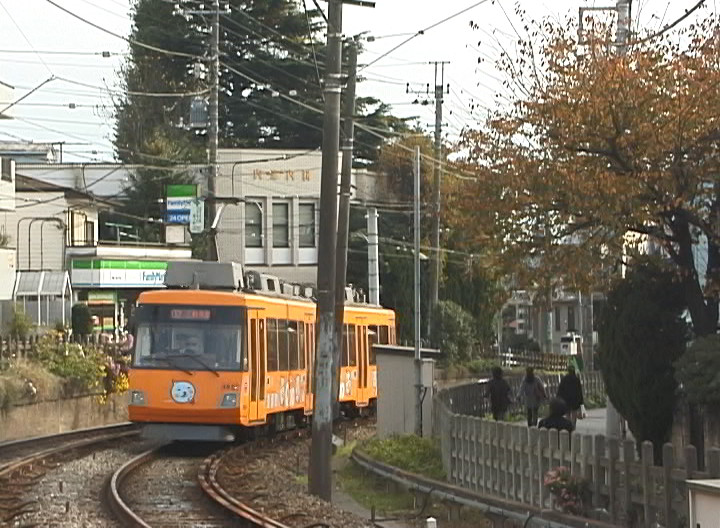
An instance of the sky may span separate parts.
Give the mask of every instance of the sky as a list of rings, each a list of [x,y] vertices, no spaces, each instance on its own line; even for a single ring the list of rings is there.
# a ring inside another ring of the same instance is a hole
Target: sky
[[[452,140],[463,127],[475,124],[486,109],[502,103],[502,75],[494,65],[502,49],[512,53],[519,37],[526,34],[516,10],[519,6],[530,19],[552,18],[577,23],[579,7],[613,6],[615,0],[486,0],[479,5],[418,35],[417,33],[475,4],[478,0],[376,0],[376,8],[345,6],[343,32],[349,36],[367,32],[377,38],[365,44],[365,52],[359,59],[364,80],[358,87],[358,95],[375,97],[392,104],[395,115],[417,117],[420,125],[430,130],[434,122],[434,102],[425,93],[428,83],[432,92],[434,68],[429,61],[451,61],[445,67],[445,83],[450,85],[450,93],[445,95],[443,133]],[[55,77],[12,108],[13,120],[0,120],[0,140],[64,141],[64,161],[112,161],[112,101],[117,95],[118,73],[128,50],[127,42],[103,32],[61,11],[46,0],[0,0],[0,81],[15,86],[14,99],[18,99],[50,78]],[[97,25],[120,35],[129,35],[131,26],[129,15],[132,0],[53,0],[57,4]],[[633,0],[633,26],[650,31],[659,29],[682,15],[695,2],[691,0]],[[716,0],[706,0],[702,7],[684,22],[684,27],[697,18],[717,13]],[[413,35],[417,35],[388,55],[384,54]],[[0,111],[7,105],[8,101],[0,101]],[[410,83],[412,93],[406,93],[406,83]],[[470,21],[478,25],[478,29],[471,29]]]

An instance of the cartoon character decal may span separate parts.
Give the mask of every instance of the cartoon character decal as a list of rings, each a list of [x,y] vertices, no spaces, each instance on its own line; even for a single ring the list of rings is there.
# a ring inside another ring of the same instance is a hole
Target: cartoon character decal
[[[193,403],[196,394],[195,387],[190,382],[184,381],[173,381],[171,392],[172,399],[177,403]]]

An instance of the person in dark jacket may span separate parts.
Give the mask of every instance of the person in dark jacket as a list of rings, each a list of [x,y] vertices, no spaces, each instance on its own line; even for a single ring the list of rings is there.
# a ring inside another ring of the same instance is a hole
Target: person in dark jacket
[[[509,406],[512,402],[511,395],[511,389],[507,381],[503,379],[503,373],[501,367],[494,367],[492,370],[492,379],[487,383],[485,397],[490,399],[490,407],[494,420],[499,421],[504,420]]]
[[[534,373],[534,368],[528,366],[526,370],[526,375],[520,386],[517,397],[519,401],[523,401],[526,407],[528,426],[531,427],[536,426],[538,418],[538,412],[539,408],[547,398],[545,388],[543,383]]]
[[[538,425],[539,428],[565,430],[571,433],[574,429],[573,423],[564,416],[567,408],[565,402],[559,398],[554,398],[550,400],[549,407],[549,415],[541,420]]]
[[[584,405],[583,391],[581,382],[579,378],[576,374],[574,366],[570,365],[568,368],[568,373],[562,378],[557,391],[557,397],[562,399],[567,404],[567,416],[575,428],[578,417],[583,417],[581,411]]]

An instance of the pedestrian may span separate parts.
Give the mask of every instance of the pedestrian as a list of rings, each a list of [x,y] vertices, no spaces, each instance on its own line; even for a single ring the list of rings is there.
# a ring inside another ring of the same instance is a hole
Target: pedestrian
[[[578,418],[584,418],[584,401],[582,385],[573,365],[568,365],[567,374],[561,379],[557,393],[557,397],[562,399],[565,403],[567,407],[567,416],[575,429]]]
[[[500,421],[504,420],[509,406],[512,402],[511,392],[511,388],[505,379],[503,379],[503,370],[499,367],[493,367],[492,372],[492,378],[487,384],[485,393],[485,397],[490,399],[490,406],[494,421]]]
[[[549,412],[548,416],[540,421],[538,426],[539,428],[565,430],[571,433],[574,429],[574,425],[564,415],[567,409],[566,403],[560,398],[557,397],[550,400],[549,407]]]
[[[518,393],[518,400],[524,402],[526,408],[528,427],[536,426],[538,421],[538,411],[540,406],[547,398],[545,388],[542,382],[534,373],[534,367],[527,367],[526,371],[526,375],[521,384]]]

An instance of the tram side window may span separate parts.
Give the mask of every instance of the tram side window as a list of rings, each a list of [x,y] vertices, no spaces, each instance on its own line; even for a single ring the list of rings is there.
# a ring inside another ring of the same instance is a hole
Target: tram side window
[[[289,366],[288,355],[288,320],[278,320],[278,343],[279,365],[278,371],[287,371]]]
[[[306,343],[306,337],[305,322],[298,322],[298,333],[299,355],[299,369],[306,369],[306,359],[305,355]]]
[[[374,325],[370,325],[368,328],[368,341],[369,363],[371,365],[376,365],[376,355],[374,350],[373,345],[378,343],[378,326]]]
[[[267,371],[269,372],[278,370],[278,320],[274,319],[267,319]]]
[[[288,324],[289,352],[289,370],[298,370],[298,339],[299,341],[298,322],[296,321],[289,321]]]
[[[346,323],[343,327],[343,344],[341,362],[341,367],[346,367],[348,364],[348,325]]]
[[[356,329],[355,325],[349,325],[348,343],[349,347],[349,366],[357,366],[357,352],[356,333]]]

